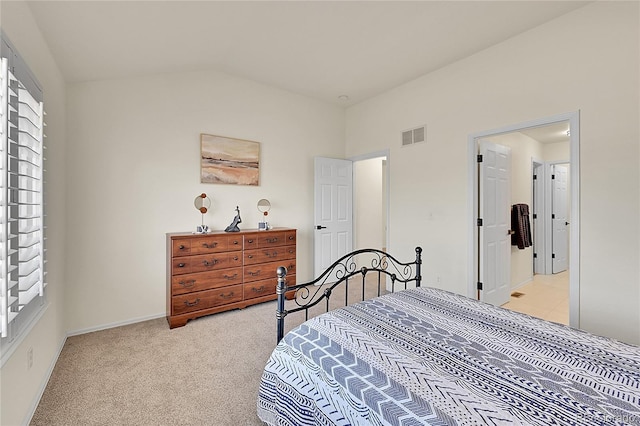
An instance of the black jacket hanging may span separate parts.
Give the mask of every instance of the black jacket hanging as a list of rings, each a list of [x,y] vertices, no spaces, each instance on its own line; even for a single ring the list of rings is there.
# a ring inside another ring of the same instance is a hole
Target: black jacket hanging
[[[511,227],[514,232],[511,236],[511,244],[518,246],[519,249],[523,249],[532,246],[531,229],[529,215],[529,206],[526,204],[516,204],[512,206],[511,217]]]

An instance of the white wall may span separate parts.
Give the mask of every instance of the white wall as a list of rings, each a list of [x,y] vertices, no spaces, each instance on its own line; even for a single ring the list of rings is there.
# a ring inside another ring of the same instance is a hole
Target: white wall
[[[468,243],[468,213],[467,138],[471,134],[573,111],[580,110],[581,211],[580,306],[581,329],[640,344],[639,201],[639,75],[639,4],[635,2],[596,2],[463,60],[348,109],[347,114],[347,156],[353,156],[388,148],[394,161],[390,163],[390,251],[401,257],[411,257],[414,245],[424,247],[424,277],[427,284],[433,284],[437,275],[443,276],[440,286],[462,294],[467,294]],[[427,143],[400,150],[400,130],[413,127],[427,122]]]
[[[274,226],[298,228],[298,277],[312,279],[313,156],[344,157],[344,113],[342,108],[218,72],[192,72],[77,84],[68,86],[68,187],[69,217],[67,261],[67,328],[73,333],[164,315],[166,303],[165,276],[165,232],[194,231],[202,219],[192,202],[199,193],[206,192],[213,202],[204,222],[213,229],[224,229],[233,219],[236,205],[240,207],[242,220],[241,229],[256,229],[260,214],[255,206],[260,198],[271,200],[269,223]],[[227,136],[261,142],[261,173],[259,186],[200,184],[200,133]]]
[[[556,142],[542,145],[542,155],[541,159],[545,161],[568,161],[570,158],[570,142]]]
[[[28,422],[39,400],[66,336],[64,325],[65,291],[64,261],[65,257],[66,203],[65,171],[66,165],[66,129],[65,86],[59,70],[46,45],[25,2],[2,2],[0,16],[2,29],[7,35],[43,87],[47,126],[46,130],[45,197],[47,220],[47,257],[48,285],[46,289],[47,306],[43,316],[18,346],[0,371],[1,382],[0,387],[0,425],[16,425]],[[27,370],[27,351],[33,347],[33,367]]]

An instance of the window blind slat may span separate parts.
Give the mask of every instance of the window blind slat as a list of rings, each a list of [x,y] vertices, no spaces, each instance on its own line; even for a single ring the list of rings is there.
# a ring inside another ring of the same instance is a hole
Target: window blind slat
[[[28,291],[33,286],[37,285],[40,277],[39,270],[36,268],[28,274],[24,276],[20,279],[18,287],[20,292]],[[40,259],[35,259],[38,260]],[[20,303],[23,304],[25,303]]]
[[[27,107],[36,115],[40,117],[42,115],[40,112],[41,107],[39,102],[29,93],[30,92],[23,87],[21,88],[22,84],[18,83],[18,89],[19,103]]]

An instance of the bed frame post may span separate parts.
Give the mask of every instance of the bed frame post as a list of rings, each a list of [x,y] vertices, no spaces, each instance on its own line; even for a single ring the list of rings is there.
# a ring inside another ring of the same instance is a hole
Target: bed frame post
[[[277,309],[276,313],[277,323],[277,342],[278,344],[284,335],[284,319],[287,314],[284,308],[285,298],[286,281],[287,269],[282,266],[277,268],[277,277],[278,283],[276,288],[277,300]]]
[[[421,285],[421,262],[422,264],[421,256],[422,248],[418,246],[418,247],[415,248],[416,256],[416,287],[420,287]]]

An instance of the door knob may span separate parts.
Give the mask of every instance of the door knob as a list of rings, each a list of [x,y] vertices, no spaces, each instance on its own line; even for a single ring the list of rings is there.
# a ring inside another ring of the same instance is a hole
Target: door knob
[[[325,226],[317,225],[316,228],[317,230],[326,229],[326,228]]]

